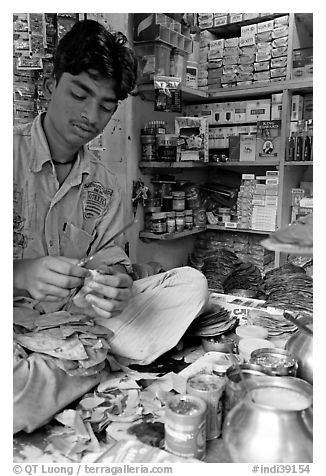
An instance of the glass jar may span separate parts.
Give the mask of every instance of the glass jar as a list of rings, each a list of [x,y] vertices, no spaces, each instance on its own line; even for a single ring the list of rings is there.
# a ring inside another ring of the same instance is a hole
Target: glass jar
[[[179,191],[174,191],[176,192],[172,192],[172,200],[173,198],[172,205],[172,209],[175,211],[184,211],[185,209],[185,192]]]
[[[180,212],[176,212],[175,225],[176,223],[176,231],[179,232],[183,231],[185,227],[185,215],[184,211],[178,211]]]
[[[159,234],[166,233],[166,213],[153,213],[152,216],[152,229],[153,233]]]

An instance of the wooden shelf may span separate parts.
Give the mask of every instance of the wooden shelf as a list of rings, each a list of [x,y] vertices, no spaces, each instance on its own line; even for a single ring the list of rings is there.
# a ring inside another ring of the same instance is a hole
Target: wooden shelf
[[[253,85],[245,87],[240,87],[236,86],[231,88],[216,88],[218,89],[208,91],[208,99],[212,100],[219,99],[228,99],[246,97],[259,97],[266,96],[286,90],[297,92],[312,92],[313,88],[313,80],[290,80],[288,81],[281,81],[262,86],[253,84]]]
[[[313,165],[313,161],[285,161],[284,164],[286,166],[311,166]]]
[[[181,232],[158,234],[146,231],[142,231],[139,233],[139,237],[148,239],[153,240],[160,240],[162,241],[173,240],[196,234],[202,232],[206,230],[206,228],[197,228],[197,227],[190,230],[185,230]]]
[[[250,229],[232,228],[227,227],[215,224],[207,224],[207,229],[212,230],[224,231],[235,232],[245,233],[258,234],[268,235],[273,232],[269,231],[255,230]]]
[[[262,160],[253,161],[225,162],[213,162],[181,161],[177,162],[149,161],[139,161],[139,168],[156,169],[164,169],[168,168],[181,169],[193,169],[213,167],[233,167],[237,168],[242,167],[255,167],[274,166],[278,166],[281,162],[277,159],[266,159]]]
[[[274,93],[282,92],[283,90],[287,90],[295,92],[312,92],[313,88],[313,80],[290,80],[288,81],[281,81],[262,86],[253,84],[253,85],[245,87],[219,88],[207,91],[191,88],[184,86],[181,87],[182,95],[182,101],[185,103],[207,103],[215,101],[216,99],[223,100],[242,98],[259,97],[267,97]],[[138,94],[144,99],[152,101],[154,100],[154,85],[151,83],[147,83],[138,85]],[[136,91],[133,95],[137,95]]]
[[[224,25],[212,27],[205,29],[217,35],[221,38],[233,36],[240,36],[241,27],[243,26],[250,25],[255,23],[264,22],[276,18],[276,17],[286,15],[286,13],[276,13],[274,14],[266,15],[253,18],[248,20],[244,20],[240,22],[230,23]]]

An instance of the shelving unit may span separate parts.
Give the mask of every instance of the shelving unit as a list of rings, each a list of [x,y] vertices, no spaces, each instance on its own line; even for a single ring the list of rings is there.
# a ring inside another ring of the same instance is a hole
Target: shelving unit
[[[291,188],[297,188],[300,181],[305,175],[307,170],[312,171],[313,161],[289,162],[285,160],[286,145],[290,130],[291,101],[294,94],[300,94],[304,95],[313,93],[313,79],[291,79],[292,50],[296,48],[307,46],[307,42],[312,43],[312,14],[303,14],[289,13],[289,30],[287,60],[287,71],[285,80],[270,83],[263,86],[254,84],[244,87],[219,88],[207,91],[194,89],[182,86],[182,100],[185,105],[198,104],[207,104],[215,102],[228,102],[249,99],[259,99],[270,98],[272,94],[283,93],[281,122],[281,154],[279,159],[265,159],[248,162],[241,161],[237,162],[210,162],[206,163],[190,162],[139,162],[139,167],[145,175],[160,171],[167,173],[172,169],[177,173],[188,172],[187,178],[191,171],[202,174],[220,169],[227,169],[239,173],[247,172],[259,174],[270,167],[279,171],[279,189],[277,219],[277,229],[289,224],[290,216],[291,198],[289,192]],[[240,36],[241,26],[257,23],[284,15],[284,13],[270,15],[232,24],[207,29],[221,38],[228,38]],[[230,231],[241,233],[257,233],[268,236],[269,231],[247,230],[207,224],[207,230]],[[144,84],[138,87],[139,93],[143,99],[154,100],[154,89],[153,84]],[[251,125],[255,123],[244,122],[240,124],[227,124],[209,125],[210,128],[234,125]],[[282,264],[282,258],[280,252],[276,252],[275,266]],[[150,233],[145,237],[164,240],[167,238],[154,236]],[[145,232],[141,232],[140,237],[144,237]]]
[[[197,234],[202,232],[206,230],[206,228],[194,228],[190,230],[185,230],[181,232],[169,233],[157,234],[150,232],[145,231],[141,231],[139,235],[141,239],[159,240],[161,241],[174,240]]]

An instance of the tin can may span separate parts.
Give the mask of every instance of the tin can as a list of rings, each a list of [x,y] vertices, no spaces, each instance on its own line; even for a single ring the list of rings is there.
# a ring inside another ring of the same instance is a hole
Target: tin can
[[[207,406],[206,423],[206,439],[211,440],[220,436],[222,431],[222,406],[220,402],[225,386],[226,381],[225,378],[210,374],[200,373],[189,378],[187,382],[187,393],[190,395],[199,397],[206,402]]]
[[[181,191],[174,191],[176,192],[172,192],[172,209],[175,211],[184,211],[185,209],[185,192]]]
[[[201,398],[190,395],[174,395],[167,403],[165,414],[165,449],[170,452],[179,456],[201,459],[205,458],[206,448],[206,419],[207,405]]]
[[[156,140],[158,156],[159,160],[166,161],[176,161],[177,155],[177,136],[172,134],[156,134]]]
[[[202,228],[206,227],[206,213],[204,209],[199,209],[196,209],[193,211],[194,215],[194,226]]]
[[[152,216],[152,232],[155,233],[159,234],[166,233],[166,213],[153,213]]]
[[[146,161],[150,161],[155,159],[155,136],[153,135],[143,135],[141,136],[142,154],[142,160]]]

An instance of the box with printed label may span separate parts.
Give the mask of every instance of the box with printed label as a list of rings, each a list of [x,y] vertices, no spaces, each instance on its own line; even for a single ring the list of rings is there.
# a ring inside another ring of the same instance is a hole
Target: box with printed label
[[[291,107],[291,121],[295,121],[302,120],[303,112],[303,96],[298,94],[299,95],[294,95],[292,96]]]
[[[270,77],[272,78],[276,78],[286,76],[286,67],[283,67],[279,68],[272,68],[270,71]]]
[[[223,122],[224,124],[228,124],[228,123],[232,124],[234,123],[234,119],[235,109],[234,103],[228,102],[230,103],[224,103],[223,106]]]
[[[268,20],[270,21],[261,22],[257,24],[257,33],[259,33],[273,30],[274,26],[274,20]]]
[[[208,163],[208,120],[203,117],[175,117],[175,132],[178,137],[178,144],[180,148],[179,154],[180,154],[179,158],[181,161],[186,160],[203,161]]]
[[[269,121],[261,121],[257,122],[257,144],[256,155],[257,159],[268,158],[275,158],[279,159],[281,154],[281,120],[271,120]]]
[[[254,35],[257,33],[257,24],[252,24],[250,25],[246,25],[241,27],[241,37],[249,36]]]
[[[209,48],[210,50],[215,49],[223,49],[225,45],[225,40],[223,39],[218,39],[210,41],[209,46]]]
[[[270,114],[271,100],[269,99],[261,99],[263,100],[258,100],[254,101],[250,100],[247,101],[247,122],[255,122],[263,120],[269,120],[270,118]]]
[[[213,112],[213,120],[212,124],[223,124],[224,114],[224,112],[223,103],[213,103],[211,105]]]
[[[243,14],[241,13],[230,13],[230,23],[234,23],[241,22],[243,19]]]
[[[240,161],[253,161],[255,160],[256,152],[256,136],[254,135],[241,135],[240,138]]]
[[[234,102],[234,121],[235,123],[239,123],[246,122],[247,112],[247,106],[246,101],[240,101],[238,102]]]
[[[280,26],[283,25],[288,25],[289,23],[289,15],[283,15],[285,16],[278,17],[274,19],[274,26],[275,28]]]
[[[233,37],[231,38],[226,38],[225,41],[224,47],[227,48],[231,47],[235,47],[239,45],[239,37]]]
[[[256,44],[256,39],[254,34],[250,35],[242,36],[239,38],[239,45],[240,47],[244,47],[251,46]]]
[[[213,21],[214,27],[216,27],[228,24],[228,19],[229,19],[228,15],[223,15],[225,16],[215,17]]]
[[[254,80],[257,81],[255,80],[259,81],[266,80],[270,79],[270,70],[266,71],[262,71],[256,72],[254,74]]]
[[[222,48],[213,48],[215,49],[210,49],[207,54],[207,57],[209,61],[211,60],[220,59],[224,57],[224,49]]]

